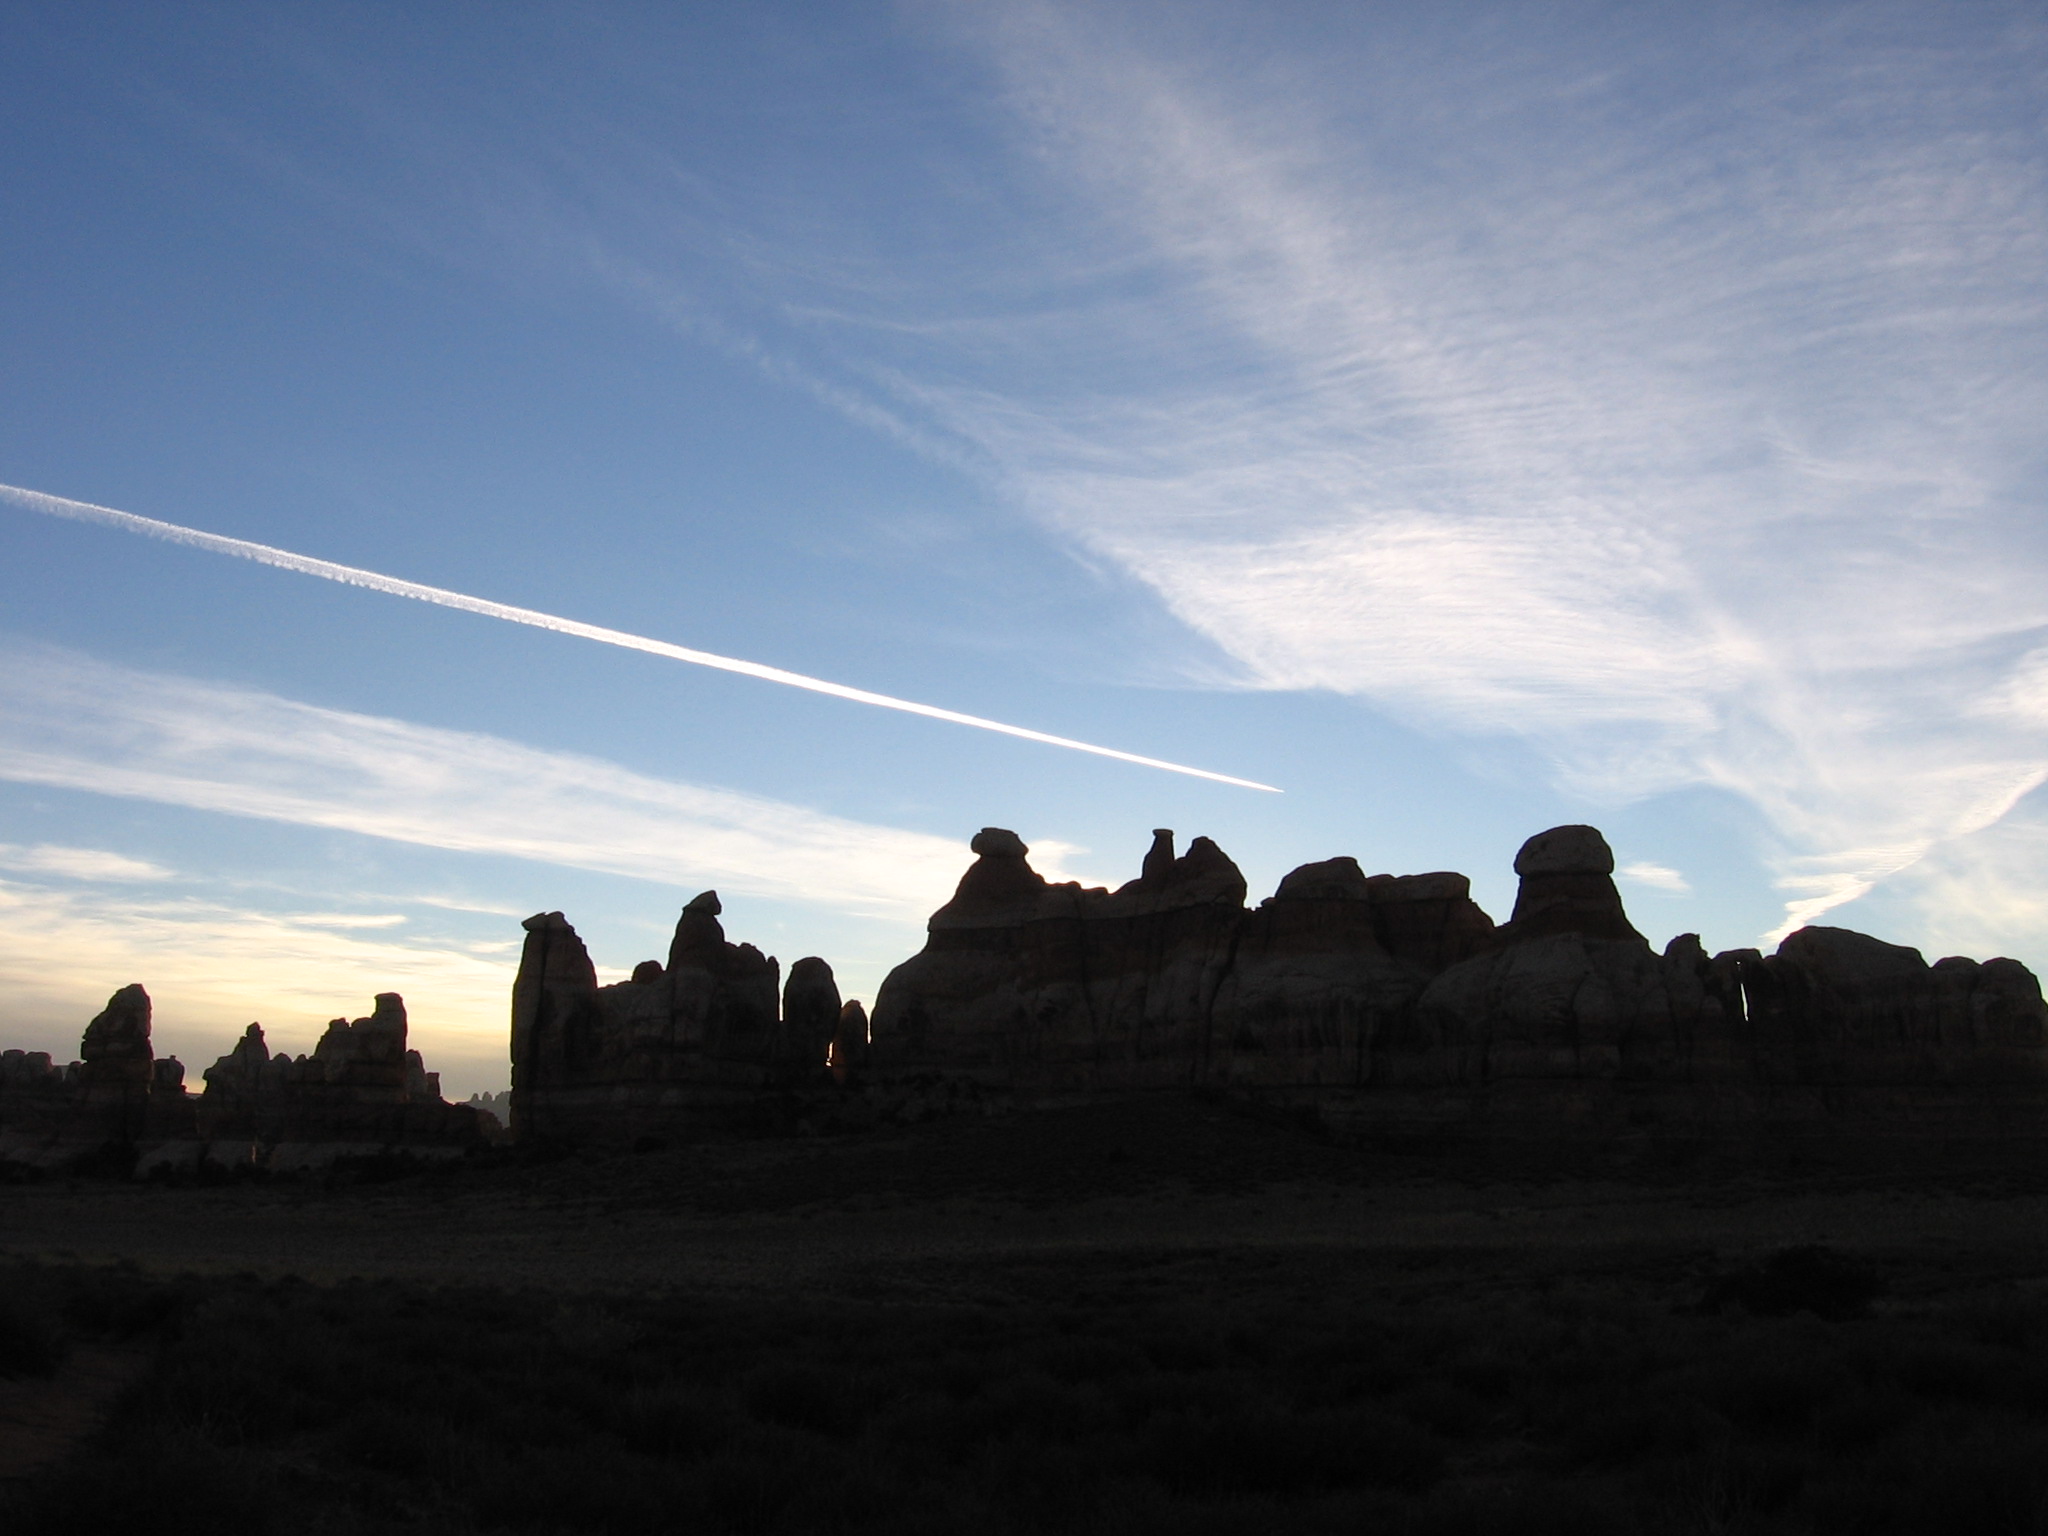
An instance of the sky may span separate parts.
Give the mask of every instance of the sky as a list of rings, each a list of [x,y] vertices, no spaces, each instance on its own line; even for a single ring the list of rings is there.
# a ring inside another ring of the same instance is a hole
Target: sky
[[[112,990],[140,980],[156,999],[158,1047],[198,1074],[254,1019],[290,1052],[393,989],[451,1095],[504,1087],[509,989],[526,914],[564,910],[609,980],[664,949],[682,903],[717,888],[730,938],[832,961],[846,994],[870,999],[964,870],[979,826],[1018,830],[1048,877],[1112,885],[1133,877],[1155,826],[1216,839],[1263,897],[1292,866],[1348,853],[1373,873],[1457,869],[1505,920],[1521,840],[1561,822],[1601,826],[1638,928],[1734,949],[1821,921],[1923,950],[2048,961],[2048,15],[2027,4],[775,4],[13,4],[0,19],[0,486],[0,533],[0,1043],[67,1058]],[[63,504],[99,506],[479,600],[452,607],[66,515]],[[1279,789],[1267,792],[690,663],[677,647]]]

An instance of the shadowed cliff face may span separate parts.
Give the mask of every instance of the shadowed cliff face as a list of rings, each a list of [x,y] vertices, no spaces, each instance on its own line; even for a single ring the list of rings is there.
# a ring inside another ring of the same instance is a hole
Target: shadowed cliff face
[[[1370,1079],[1376,1041],[1403,1018],[1435,970],[1493,943],[1494,925],[1471,901],[1465,876],[1367,876],[1351,857],[1302,866],[1285,877],[1274,897],[1247,912],[1243,875],[1215,843],[1198,837],[1176,858],[1171,830],[1157,830],[1138,878],[1113,891],[1048,885],[1029,868],[1028,851],[1013,832],[984,828],[971,845],[979,855],[952,902],[933,916],[926,951],[892,972],[876,1000],[872,1060],[877,1070],[968,1072],[996,1081],[1075,1087],[1152,1086],[1175,1082],[1354,1084]]]
[[[841,997],[823,960],[798,961],[777,1009],[774,960],[724,938],[717,896],[706,892],[684,909],[666,967],[647,961],[624,983],[600,988],[579,939],[559,913],[531,918],[514,1008],[514,1130],[526,1140],[635,1142],[789,1124],[821,1108],[849,1119],[915,1115],[993,1094],[1030,1097],[1197,1086],[1314,1105],[1329,1126],[1366,1135],[1608,1136],[1660,1121],[1722,1135],[1852,1114],[1936,1136],[1993,1123],[2048,1129],[2047,1015],[2034,977],[2011,960],[1924,962],[1916,952],[1835,929],[1802,929],[1769,958],[1749,950],[1709,956],[1691,934],[1656,952],[1629,921],[1612,879],[1613,855],[1597,829],[1567,825],[1531,837],[1514,860],[1520,885],[1511,921],[1496,928],[1458,873],[1368,874],[1348,856],[1300,866],[1253,909],[1237,866],[1206,837],[1177,854],[1172,831],[1156,830],[1136,878],[1114,890],[1046,882],[1013,831],[983,828],[953,897],[931,917],[926,947],[889,974],[869,1017]]]
[[[1733,1090],[2043,1082],[2047,1018],[2034,977],[2014,961],[1926,963],[1917,952],[1834,929],[1802,929],[1769,958],[1747,950],[1711,957],[1687,934],[1658,955],[1630,923],[1612,877],[1613,854],[1596,828],[1568,825],[1531,837],[1514,861],[1521,882],[1512,920],[1498,928],[1473,904],[1463,875],[1369,876],[1348,857],[1301,866],[1256,910],[1243,908],[1243,881],[1224,854],[1203,838],[1175,860],[1170,832],[1157,832],[1140,878],[1114,892],[1045,884],[1014,833],[985,828],[956,898],[934,916],[926,950],[891,973],[876,1002],[870,1063],[874,1073],[951,1075],[1026,1091],[1203,1083],[1279,1091],[1482,1089],[1514,1083],[1723,1085]]]
[[[817,956],[800,959],[791,969],[788,990],[778,999],[779,963],[750,944],[727,941],[718,894],[704,891],[680,915],[665,963],[642,961],[627,981],[600,987],[582,941],[560,912],[526,919],[527,940],[513,997],[511,1126],[515,1139],[532,1142],[633,1144],[754,1126],[776,1095],[824,1082],[844,1011],[831,967]]]

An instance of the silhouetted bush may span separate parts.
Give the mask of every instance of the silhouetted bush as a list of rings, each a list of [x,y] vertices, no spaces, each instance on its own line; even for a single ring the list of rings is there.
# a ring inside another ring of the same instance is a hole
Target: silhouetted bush
[[[27,1375],[46,1376],[55,1369],[63,1354],[62,1340],[55,1321],[37,1305],[39,1298],[14,1292],[0,1291],[0,1377]]]
[[[1826,1319],[1838,1320],[1863,1315],[1885,1288],[1881,1277],[1828,1248],[1812,1245],[1783,1249],[1768,1256],[1761,1264],[1721,1278],[1710,1287],[1701,1305],[1710,1312],[1733,1304],[1756,1316],[1785,1316],[1804,1311]]]
[[[1838,1305],[1841,1289],[1821,1286],[1824,1308],[1652,1306],[1614,1277],[1526,1284],[1401,1280],[1399,1292],[1304,1278],[1282,1263],[1220,1251],[1171,1261],[1208,1280],[1149,1288],[1082,1256],[1011,1274],[1002,1305],[680,1295],[641,1301],[383,1284],[197,1279],[165,1285],[130,1271],[21,1267],[1,1290],[15,1335],[159,1340],[155,1367],[77,1464],[0,1497],[7,1535],[308,1532],[763,1533],[1259,1532],[1558,1533],[1733,1531],[1795,1535],[2042,1530],[2048,1506],[2048,1331],[2027,1299],[1893,1313]]]

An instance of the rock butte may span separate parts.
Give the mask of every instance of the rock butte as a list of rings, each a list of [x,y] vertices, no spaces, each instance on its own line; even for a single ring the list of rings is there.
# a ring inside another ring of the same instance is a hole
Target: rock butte
[[[1297,867],[1253,909],[1237,866],[1205,837],[1176,854],[1172,831],[1157,830],[1138,877],[1113,891],[1044,881],[1014,831],[983,828],[953,899],[931,916],[925,949],[890,972],[871,1010],[841,997],[829,964],[809,956],[790,967],[725,936],[713,891],[683,909],[667,956],[602,987],[579,935],[559,911],[530,917],[512,1001],[510,1131],[525,1146],[649,1146],[716,1136],[899,1123],[939,1113],[1165,1090],[1209,1090],[1311,1114],[1330,1135],[1384,1145],[1501,1147],[1510,1157],[1567,1146],[1682,1156],[1708,1147],[1740,1156],[1826,1148],[1923,1161],[1931,1155],[2048,1143],[2048,1014],[2035,976],[2015,960],[1939,959],[1839,928],[1802,928],[1768,957],[1750,948],[1710,956],[1690,933],[1656,952],[1626,917],[1606,840],[1593,827],[1563,826],[1531,837],[1514,859],[1520,890],[1509,922],[1496,926],[1458,874],[1368,875],[1348,856]],[[147,994],[129,986],[86,1029],[81,1062],[59,1069],[44,1055],[0,1054],[0,1159],[55,1167],[125,1149],[137,1166],[311,1166],[344,1155],[397,1151],[446,1156],[484,1143],[496,1124],[467,1106],[447,1104],[406,1039],[403,1002],[384,993],[370,1019],[334,1022],[311,1058],[271,1058],[255,1025],[190,1096],[178,1062],[151,1060]]]
[[[417,1158],[452,1157],[488,1142],[496,1124],[472,1108],[443,1101],[437,1075],[426,1071],[419,1052],[406,1048],[408,1023],[402,998],[381,993],[369,1018],[332,1020],[311,1056],[271,1055],[259,1024],[250,1024],[234,1048],[204,1072],[205,1092],[195,1096],[184,1087],[185,1068],[176,1058],[152,1059],[151,1000],[140,984],[117,991],[84,1033],[80,1062],[59,1068],[46,1053],[0,1052],[0,1161],[39,1169],[130,1168],[137,1174],[248,1169],[291,1171],[328,1166],[339,1159],[401,1154]]]
[[[799,960],[775,1012],[776,962],[725,940],[710,894],[684,911],[668,969],[643,965],[631,982],[600,988],[576,932],[558,912],[530,918],[514,1006],[512,1131],[523,1143],[648,1144],[750,1128],[910,1119],[947,1109],[1176,1088],[1221,1091],[1312,1111],[1337,1136],[1425,1145],[1453,1140],[1733,1148],[1821,1138],[1914,1150],[2041,1140],[2048,1131],[2048,1017],[2035,976],[2014,960],[1938,960],[1839,928],[1803,928],[1767,957],[1752,949],[1710,956],[1690,933],[1656,952],[1630,922],[1612,879],[1613,855],[1597,829],[1568,825],[1531,837],[1514,861],[1521,885],[1510,921],[1496,926],[1458,874],[1367,875],[1351,857],[1300,866],[1254,909],[1237,866],[1206,837],[1176,855],[1171,831],[1156,831],[1137,878],[1113,891],[1044,881],[1015,832],[984,828],[953,898],[930,918],[926,947],[885,979],[869,1019],[849,1003],[826,1051],[819,1050],[838,993],[822,960]]]

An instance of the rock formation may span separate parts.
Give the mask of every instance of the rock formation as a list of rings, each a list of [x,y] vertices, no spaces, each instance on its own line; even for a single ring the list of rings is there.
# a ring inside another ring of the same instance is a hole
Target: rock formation
[[[332,1020],[310,1056],[271,1055],[259,1024],[251,1024],[233,1049],[204,1072],[206,1087],[197,1107],[197,1125],[207,1159],[225,1166],[255,1165],[281,1171],[323,1166],[342,1158],[401,1154],[419,1157],[449,1157],[486,1143],[492,1131],[476,1109],[442,1100],[438,1074],[426,1072],[420,1053],[407,1048],[408,1023],[403,1000],[397,993],[378,994],[370,1017]]]
[[[158,1170],[196,1171],[203,1165],[284,1170],[326,1165],[339,1157],[385,1155],[448,1156],[485,1143],[487,1128],[475,1110],[442,1102],[437,1075],[426,1071],[418,1052],[406,1049],[407,1020],[400,996],[382,993],[368,1018],[332,1021],[311,1057],[271,1056],[260,1025],[251,1024],[235,1047],[205,1072],[206,1092],[195,1098],[184,1086],[185,1069],[175,1058],[153,1059],[150,1044],[151,1002],[141,985],[121,988],[84,1031],[80,1061],[59,1069],[45,1053],[0,1053],[0,1160],[45,1169],[131,1166],[139,1176]]]
[[[157,1145],[193,1136],[192,1102],[183,1085],[184,1069],[175,1058],[154,1059],[151,1042],[152,1003],[141,984],[119,989],[83,1032],[80,1061],[59,1069],[45,1053],[6,1052],[0,1059],[0,1162],[45,1169],[126,1163]]]
[[[787,1053],[793,1065],[807,1057],[821,1067],[828,1065],[834,1040],[838,1036],[843,1004],[830,964],[818,957],[804,957],[793,964],[783,992],[781,1025],[785,1036]]]
[[[1560,1146],[1782,1154],[1823,1144],[1923,1157],[1929,1149],[2048,1144],[2048,1015],[2035,976],[2012,959],[1924,961],[1919,952],[1832,927],[1801,928],[1768,956],[1750,948],[1712,955],[1689,933],[1656,952],[1627,917],[1600,832],[1568,825],[1530,837],[1513,861],[1520,884],[1510,920],[1496,927],[1459,873],[1369,874],[1349,856],[1302,865],[1252,909],[1241,872],[1212,841],[1155,830],[1137,877],[1114,890],[1045,881],[1014,831],[984,827],[953,897],[930,918],[925,948],[890,972],[869,1015],[816,956],[790,967],[724,935],[718,894],[704,891],[682,910],[667,954],[602,987],[581,938],[559,911],[531,916],[512,998],[510,1134],[526,1146],[654,1146],[696,1137],[911,1117],[966,1103],[1196,1088],[1311,1109],[1334,1134],[1364,1139],[1499,1145],[1525,1160]],[[309,1057],[272,1056],[258,1025],[206,1072],[203,1096],[186,1093],[181,1064],[151,1056],[149,997],[125,987],[86,1029],[81,1061],[61,1068],[42,1054],[0,1053],[0,1159],[62,1165],[108,1151],[154,1163],[288,1167],[396,1150],[443,1156],[484,1142],[496,1123],[481,1107],[447,1104],[408,1041],[403,1001],[382,993],[368,1018],[334,1020]]]
[[[1014,833],[984,828],[954,899],[932,917],[926,950],[892,972],[877,998],[867,1067],[871,1083],[947,1080],[1024,1095],[1193,1083],[1315,1103],[1329,1123],[1356,1135],[1460,1132],[1537,1139],[1662,1126],[1673,1137],[1817,1134],[1855,1122],[1858,1137],[2048,1136],[2048,1015],[2034,976],[2014,960],[1925,962],[1917,952],[1833,928],[1801,929],[1768,958],[1749,950],[1709,957],[1692,934],[1656,953],[1630,922],[1612,880],[1613,855],[1596,829],[1570,825],[1531,837],[1514,861],[1521,883],[1511,921],[1496,929],[1459,875],[1368,876],[1348,857],[1301,866],[1254,910],[1243,909],[1244,883],[1223,853],[1202,838],[1175,860],[1171,832],[1156,832],[1140,878],[1113,892],[1043,882]]]
[[[841,1008],[828,1056],[828,1066],[835,1082],[843,1085],[863,1071],[868,1061],[869,1021],[865,1010],[860,1000],[848,1000]]]
[[[531,1144],[644,1143],[774,1122],[779,1096],[824,1080],[841,1006],[831,969],[822,959],[806,958],[792,967],[788,994],[778,1001],[779,964],[751,945],[726,941],[715,891],[693,898],[679,918],[666,965],[642,963],[627,981],[601,987],[582,940],[559,911],[530,917],[513,999],[511,1116],[514,1139]]]
[[[1072,884],[1050,885],[1029,866],[1026,846],[1011,831],[985,828],[970,844],[977,857],[950,902],[931,917],[926,950],[892,972],[875,1001],[870,1059],[897,1074],[924,1071],[973,1076],[990,1083],[1094,1088],[1192,1080],[1205,1043],[1194,1026],[1210,1013],[1244,900],[1245,882],[1234,864],[1208,839],[1198,838],[1176,859],[1170,831],[1157,834],[1140,876],[1114,892]]]

